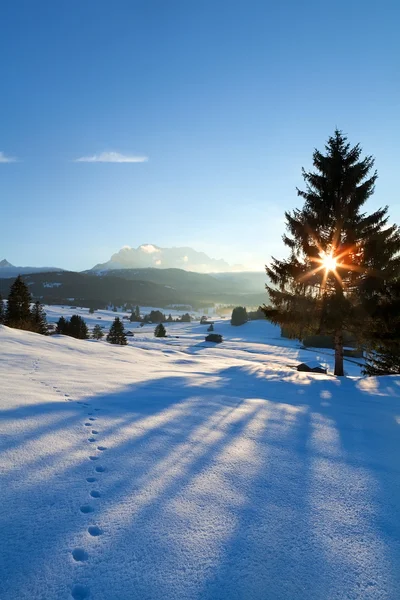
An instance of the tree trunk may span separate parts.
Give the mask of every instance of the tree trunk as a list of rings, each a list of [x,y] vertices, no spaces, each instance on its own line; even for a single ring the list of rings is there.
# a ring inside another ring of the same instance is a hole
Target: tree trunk
[[[343,335],[342,331],[336,331],[334,339],[335,347],[335,362],[334,375],[339,376],[344,376],[343,357]]]

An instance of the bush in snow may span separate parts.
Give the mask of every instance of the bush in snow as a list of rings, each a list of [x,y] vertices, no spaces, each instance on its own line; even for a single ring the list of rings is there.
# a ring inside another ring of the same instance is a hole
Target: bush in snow
[[[206,342],[221,343],[222,343],[223,340],[222,335],[214,333],[210,333],[212,334],[207,335],[205,339]]]
[[[210,325],[207,329],[208,332],[213,332],[214,330],[214,326],[215,325],[211,324]]]

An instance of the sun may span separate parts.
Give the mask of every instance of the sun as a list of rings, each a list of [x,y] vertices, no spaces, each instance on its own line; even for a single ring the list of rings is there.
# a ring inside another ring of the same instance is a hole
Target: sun
[[[324,268],[325,268],[326,272],[333,271],[335,271],[337,267],[337,258],[333,257],[332,253],[327,253],[323,252],[321,258],[321,263]]]

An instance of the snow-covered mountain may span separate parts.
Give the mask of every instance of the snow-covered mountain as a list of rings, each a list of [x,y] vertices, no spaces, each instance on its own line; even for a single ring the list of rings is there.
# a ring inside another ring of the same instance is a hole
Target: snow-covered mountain
[[[52,267],[29,267],[15,266],[5,259],[0,261],[0,278],[12,278],[16,277],[21,274],[22,275],[37,273],[52,272],[57,271],[61,271],[63,270],[58,268]]]
[[[104,271],[120,269],[145,268],[151,267],[164,269],[169,268],[177,268],[200,273],[212,273],[232,271],[233,269],[225,260],[212,258],[202,252],[197,251],[189,247],[182,247],[162,248],[152,244],[144,244],[136,248],[125,246],[112,256],[110,260],[104,263],[95,265],[91,271]]]

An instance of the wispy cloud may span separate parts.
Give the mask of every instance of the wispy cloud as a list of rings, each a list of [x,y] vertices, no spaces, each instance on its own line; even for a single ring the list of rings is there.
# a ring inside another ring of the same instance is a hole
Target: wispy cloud
[[[85,156],[75,159],[74,162],[103,163],[142,163],[148,161],[148,157],[143,156],[127,155],[122,154],[117,152],[102,152],[102,153],[89,156]]]
[[[6,155],[4,152],[0,151],[0,163],[13,163],[18,162],[18,159],[15,157],[11,157]]]

